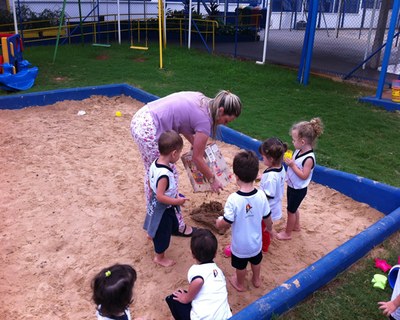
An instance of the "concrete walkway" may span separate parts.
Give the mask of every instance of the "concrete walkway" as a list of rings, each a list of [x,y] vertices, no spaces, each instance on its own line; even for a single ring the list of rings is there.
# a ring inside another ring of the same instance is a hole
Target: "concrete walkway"
[[[320,73],[324,73],[341,77],[349,73],[364,60],[365,53],[367,45],[366,32],[360,34],[359,30],[349,30],[341,31],[337,38],[334,30],[318,30],[315,35],[312,63],[311,68],[312,72]],[[303,43],[304,35],[304,30],[271,30],[269,36],[266,58],[266,63],[280,64],[289,66],[297,69],[299,65]],[[217,42],[214,53],[226,55],[240,59],[247,59],[257,61],[262,61],[264,41],[253,41],[251,42],[239,42],[236,44],[232,42]],[[353,74],[353,78],[371,81],[377,83],[380,75],[380,71],[371,69],[367,67],[364,69],[360,68]],[[206,50],[204,44],[200,42],[192,43],[192,48]],[[386,79],[386,83],[391,83],[392,79],[397,78],[397,75],[388,73]],[[392,48],[393,61],[397,55],[397,48]],[[209,46],[211,50],[211,42]]]

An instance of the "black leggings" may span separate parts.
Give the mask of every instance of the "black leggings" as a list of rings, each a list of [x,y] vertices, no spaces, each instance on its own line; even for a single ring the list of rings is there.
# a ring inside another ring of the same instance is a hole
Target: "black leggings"
[[[168,296],[165,299],[168,305],[175,320],[190,320],[191,304],[192,303],[184,304],[172,298],[176,297],[172,294]]]

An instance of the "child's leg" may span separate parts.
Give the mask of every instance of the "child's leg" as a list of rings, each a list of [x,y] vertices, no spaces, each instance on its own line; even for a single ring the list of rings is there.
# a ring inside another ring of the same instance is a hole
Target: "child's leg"
[[[168,296],[165,299],[168,305],[175,320],[190,320],[191,303],[187,304],[184,304],[172,298],[176,297],[172,294]]]
[[[246,290],[245,286],[245,282],[246,274],[247,273],[246,269],[241,270],[237,269],[236,268],[236,273],[229,278],[230,282],[232,285],[237,291],[242,292]]]
[[[285,230],[278,233],[276,237],[280,240],[290,240],[291,238],[291,234],[295,227],[296,221],[296,214],[291,212],[287,211],[287,222]]]
[[[249,259],[250,265],[251,263],[252,275],[252,281],[253,285],[257,288],[260,287],[261,283],[260,273],[261,271],[261,264],[263,257],[262,252],[259,253],[259,254]]]
[[[294,231],[301,231],[300,222],[300,212],[298,209],[295,214],[296,218],[295,224],[293,230]]]
[[[287,223],[285,231],[282,231],[277,234],[277,239],[282,240],[290,240],[292,231],[296,230],[300,230],[300,224],[299,213],[298,209],[300,205],[307,193],[307,187],[302,189],[295,189],[288,187],[287,190]]]
[[[232,267],[236,269],[236,270],[235,274],[230,277],[229,276],[229,280],[232,285],[237,291],[242,292],[246,290],[245,286],[246,270],[246,269],[249,259],[244,258],[240,258],[232,254],[231,257],[231,263]],[[260,252],[261,257],[262,257],[262,253]]]
[[[166,257],[165,256],[165,252],[161,253],[155,253],[155,256],[153,261],[158,264],[164,267],[169,267],[175,265],[176,262],[173,260]]]
[[[175,226],[176,229],[176,222],[175,211],[173,207],[172,207],[165,210],[162,217],[158,227],[157,231],[153,240],[155,252],[154,262],[164,267],[169,267],[175,264],[175,261],[166,257],[164,252],[168,249],[170,242],[172,231]]]
[[[260,272],[261,274],[261,264],[259,264],[255,265],[251,264],[252,274],[253,272],[252,279],[253,286],[257,288],[260,287],[261,283]]]

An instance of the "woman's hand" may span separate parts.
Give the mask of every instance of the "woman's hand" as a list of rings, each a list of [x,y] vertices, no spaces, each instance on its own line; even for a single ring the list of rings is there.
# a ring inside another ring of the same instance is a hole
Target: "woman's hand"
[[[213,177],[210,181],[209,180],[212,192],[220,193],[220,190],[223,190],[223,186],[221,182],[214,176]]]

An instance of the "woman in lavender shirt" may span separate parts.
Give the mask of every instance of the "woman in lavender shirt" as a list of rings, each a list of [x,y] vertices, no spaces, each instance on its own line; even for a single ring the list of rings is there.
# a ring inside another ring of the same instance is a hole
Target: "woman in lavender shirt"
[[[184,91],[175,93],[151,102],[142,107],[133,117],[131,124],[131,133],[139,148],[144,163],[145,171],[144,185],[146,197],[146,204],[149,199],[150,193],[148,182],[148,171],[151,164],[159,155],[158,148],[158,139],[162,132],[169,130],[173,130],[181,134],[191,143],[193,150],[193,161],[199,170],[211,184],[212,191],[218,193],[222,188],[222,184],[215,176],[204,160],[204,154],[208,139],[211,136],[215,137],[217,125],[224,125],[232,121],[240,115],[242,107],[239,97],[227,91],[223,90],[217,94],[215,98],[209,98],[199,92]],[[177,216],[179,223],[179,234],[183,236],[191,236],[192,232],[192,227],[186,226],[182,219],[182,215],[178,212]],[[174,170],[175,175],[177,178],[177,172],[175,167]]]

